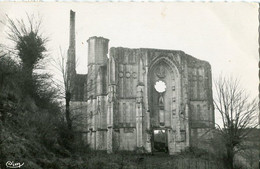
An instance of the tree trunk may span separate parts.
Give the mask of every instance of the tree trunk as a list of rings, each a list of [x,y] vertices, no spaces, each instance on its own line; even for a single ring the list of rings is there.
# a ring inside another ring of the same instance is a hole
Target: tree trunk
[[[66,104],[66,108],[65,113],[66,111],[66,117],[67,125],[69,130],[72,130],[72,121],[70,115],[70,104],[71,96],[70,92],[66,91],[66,97],[65,95]]]
[[[228,147],[227,148],[227,165],[228,169],[234,169],[234,147],[230,146]]]
[[[23,94],[24,96],[28,95],[32,97],[33,96],[33,92],[35,91],[33,83],[34,83],[33,80],[33,70],[32,66],[28,66],[24,64],[22,69],[23,79]]]

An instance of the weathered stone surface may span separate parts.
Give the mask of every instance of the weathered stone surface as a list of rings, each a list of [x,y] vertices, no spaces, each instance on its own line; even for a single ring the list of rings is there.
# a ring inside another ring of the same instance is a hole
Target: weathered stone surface
[[[110,47],[109,57],[107,56],[108,50],[108,39],[100,37],[91,37],[88,41],[89,52],[88,55],[88,75],[82,75],[75,74],[70,80],[74,87],[74,97],[72,105],[83,104],[84,108],[80,109],[80,113],[86,115],[79,130],[86,132],[85,137],[86,141],[93,149],[102,150],[107,150],[108,154],[118,150],[128,150],[143,149],[147,152],[151,152],[153,148],[153,130],[165,130],[167,137],[167,147],[170,154],[174,154],[191,145],[197,145],[197,140],[209,129],[214,127],[214,118],[211,77],[211,68],[209,63],[195,58],[181,51],[171,50],[147,49],[143,48],[139,49],[119,48]],[[161,93],[155,89],[154,84],[160,81],[166,85],[165,91]],[[70,66],[71,72],[75,72],[75,66]],[[75,53],[72,52],[68,57],[73,59]],[[70,52],[74,49],[70,47]]]

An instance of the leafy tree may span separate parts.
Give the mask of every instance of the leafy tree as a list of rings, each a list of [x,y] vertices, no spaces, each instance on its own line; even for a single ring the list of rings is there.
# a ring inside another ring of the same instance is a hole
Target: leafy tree
[[[214,99],[214,104],[215,108],[221,116],[223,127],[218,126],[218,130],[216,130],[222,141],[225,147],[226,163],[228,169],[234,169],[234,156],[240,151],[246,148],[244,144],[251,131],[258,126],[258,108],[256,99],[251,101],[249,95],[240,85],[238,79],[220,77],[216,82],[215,80],[216,95]]]
[[[23,84],[22,84],[24,91],[23,89],[23,94],[32,96],[35,94],[32,92],[36,91],[34,83],[35,79],[33,77],[33,73],[34,69],[36,69],[39,62],[41,60],[45,57],[44,52],[46,51],[46,47],[45,47],[47,39],[42,36],[39,31],[42,22],[34,19],[33,15],[30,17],[27,13],[28,25],[29,26],[26,25],[24,20],[23,19],[19,20],[15,20],[11,19],[7,16],[8,26],[9,30],[8,34],[8,38],[14,42],[15,44],[14,53],[20,58],[22,67],[23,79]]]

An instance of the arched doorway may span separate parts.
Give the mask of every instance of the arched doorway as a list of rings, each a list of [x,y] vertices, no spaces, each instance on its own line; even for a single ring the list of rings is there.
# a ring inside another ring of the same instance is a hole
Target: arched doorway
[[[170,145],[174,141],[174,137],[173,133],[177,126],[173,119],[178,112],[178,101],[177,97],[179,92],[178,82],[179,82],[178,72],[175,66],[168,60],[163,58],[159,59],[150,66],[149,71],[149,81],[148,98],[150,114],[150,121],[152,132],[153,130],[151,144],[152,142],[152,149],[154,153],[159,150],[163,151],[168,152],[169,143]]]
[[[167,153],[168,151],[168,144],[166,130],[164,129],[154,129],[153,132],[153,152],[163,152]]]

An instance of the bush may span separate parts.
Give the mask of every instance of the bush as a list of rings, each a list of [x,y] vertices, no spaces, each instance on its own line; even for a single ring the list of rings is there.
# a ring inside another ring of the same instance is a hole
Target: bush
[[[202,149],[195,147],[191,146],[187,148],[180,153],[180,156],[187,157],[192,157],[196,158],[209,159],[209,158],[211,155],[209,152],[204,149]]]

